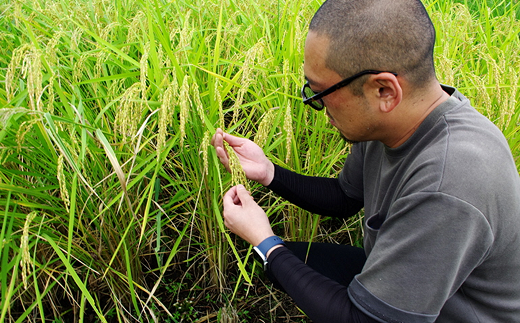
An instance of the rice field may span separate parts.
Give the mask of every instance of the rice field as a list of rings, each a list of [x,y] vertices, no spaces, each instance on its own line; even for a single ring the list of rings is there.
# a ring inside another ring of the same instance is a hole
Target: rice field
[[[324,115],[302,105],[299,93],[303,81],[303,49],[308,23],[322,1],[164,0],[145,1],[129,0],[2,0],[0,10],[0,322],[307,322],[305,315],[294,306],[286,296],[270,287],[248,244],[228,232],[223,226],[221,196],[232,184],[246,184],[271,218],[276,233],[288,240],[337,242],[360,245],[362,213],[346,221],[317,216],[299,209],[252,182],[248,183],[240,172],[226,173],[209,143],[216,128],[255,140],[275,163],[301,173],[330,177],[337,175],[349,151]],[[437,29],[436,68],[440,82],[457,87],[475,106],[504,132],[520,168],[520,29],[518,1],[424,1]]]

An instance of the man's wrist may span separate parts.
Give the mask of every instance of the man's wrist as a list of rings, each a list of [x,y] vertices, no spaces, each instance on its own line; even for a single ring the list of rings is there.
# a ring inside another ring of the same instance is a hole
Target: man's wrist
[[[275,169],[274,162],[273,164],[270,160],[269,163],[267,167],[266,168],[266,175],[260,184],[261,184],[266,187],[270,185],[274,178],[275,173]]]
[[[270,236],[262,241],[261,243],[256,246],[254,246],[254,249],[262,259],[264,265],[264,269],[266,269],[267,263],[267,258],[271,251],[285,244],[282,239],[276,236]]]
[[[269,258],[270,254],[276,249],[285,246],[282,244],[278,244],[280,245],[276,245],[269,249],[269,250],[266,255],[266,258]]]

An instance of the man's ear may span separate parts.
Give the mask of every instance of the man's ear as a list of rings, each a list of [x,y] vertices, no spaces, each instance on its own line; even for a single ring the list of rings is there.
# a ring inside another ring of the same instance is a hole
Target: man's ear
[[[391,112],[402,100],[403,91],[401,86],[396,76],[391,73],[382,73],[380,74],[372,75],[369,79],[365,84],[370,88],[368,93],[372,93],[373,99],[378,101],[377,103],[380,111],[386,113]]]

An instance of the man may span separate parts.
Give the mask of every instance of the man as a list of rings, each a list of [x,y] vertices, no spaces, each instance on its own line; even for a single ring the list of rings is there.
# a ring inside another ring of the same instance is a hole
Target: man
[[[267,216],[241,185],[231,188],[223,198],[225,224],[230,230],[254,245],[265,258],[269,277],[292,297],[314,322],[520,322],[520,179],[506,140],[495,126],[471,107],[469,101],[454,88],[441,86],[435,76],[433,63],[434,29],[423,5],[417,0],[327,0],[312,19],[305,47],[304,73],[308,81],[302,91],[305,103],[318,110],[325,108],[330,121],[353,146],[338,179],[307,177],[290,172],[270,162],[259,147],[250,141],[217,131],[212,141],[221,162],[228,168],[228,157],[223,146],[223,139],[236,151],[247,177],[266,186],[297,205],[313,212],[332,216],[349,217],[365,207],[364,254],[354,247],[317,244],[311,246],[308,263],[304,263],[301,246],[282,241],[273,235]]]

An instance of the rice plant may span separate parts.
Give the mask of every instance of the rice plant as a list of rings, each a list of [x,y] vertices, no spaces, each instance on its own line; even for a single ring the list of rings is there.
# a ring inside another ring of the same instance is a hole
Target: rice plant
[[[246,184],[270,217],[277,233],[289,240],[338,242],[358,244],[362,237],[361,214],[345,222],[321,217],[299,209],[252,182],[248,184],[237,167],[231,175],[223,169],[208,142],[216,128],[255,140],[275,163],[304,174],[330,177],[337,176],[349,151],[324,115],[303,107],[298,93],[303,81],[303,48],[308,22],[321,3],[313,0],[255,2],[236,0],[207,0],[151,1],[17,0],[0,3],[0,168],[0,214],[2,221],[0,236],[0,321],[19,322],[30,320],[151,322],[166,321],[253,321],[256,314],[275,321],[277,315],[304,320],[299,310],[280,307],[282,296],[265,288],[261,291],[254,289],[265,280],[253,259],[251,248],[224,228],[221,212],[221,195],[234,183]],[[505,133],[519,166],[520,162],[519,111],[519,39],[518,4],[504,1],[489,3],[429,0],[425,2],[437,29],[436,64],[440,82],[456,86]],[[254,312],[253,305],[263,300],[269,310]]]

